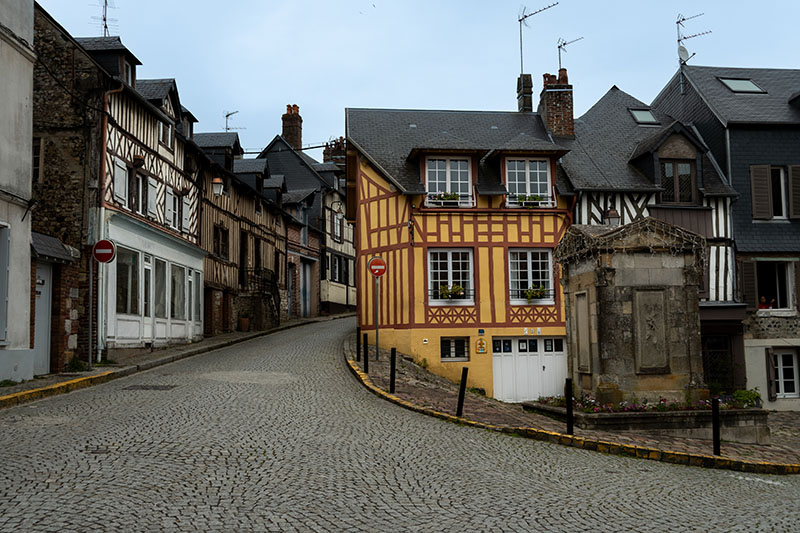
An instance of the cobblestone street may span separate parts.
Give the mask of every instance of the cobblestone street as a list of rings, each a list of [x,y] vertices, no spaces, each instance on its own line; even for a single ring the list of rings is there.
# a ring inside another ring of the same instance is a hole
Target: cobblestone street
[[[0,531],[614,531],[799,531],[800,477],[758,475],[671,465],[573,449],[452,424],[403,409],[373,396],[353,378],[342,356],[343,343],[356,325],[350,318],[298,327],[87,389],[0,411]]]

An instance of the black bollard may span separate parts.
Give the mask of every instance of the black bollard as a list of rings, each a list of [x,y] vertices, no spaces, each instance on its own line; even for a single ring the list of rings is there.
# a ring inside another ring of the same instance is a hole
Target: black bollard
[[[395,391],[396,369],[396,348],[392,346],[391,350],[390,369],[390,390],[389,392],[393,394]]]
[[[364,349],[363,368],[364,372],[368,374],[369,370],[369,347],[367,343],[367,334],[364,334]]]
[[[460,383],[458,401],[456,417],[462,417],[467,381],[468,367],[463,367],[462,370],[461,382]]]
[[[360,361],[361,351],[361,330],[360,326],[357,326],[356,331],[357,346],[356,347],[356,362]]]
[[[572,378],[566,378],[565,385],[565,391],[564,389],[566,404],[566,412],[567,434],[572,435],[573,433],[573,401]]]
[[[719,401],[719,397],[714,397],[712,400],[712,428],[713,450],[713,454],[717,456],[721,455],[720,444],[720,424]]]

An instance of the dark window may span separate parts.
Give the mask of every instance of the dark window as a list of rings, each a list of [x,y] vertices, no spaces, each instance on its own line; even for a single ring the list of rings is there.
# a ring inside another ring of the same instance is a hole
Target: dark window
[[[759,309],[789,309],[791,305],[789,296],[790,278],[789,274],[791,269],[790,263],[786,261],[757,261],[756,268],[758,300],[757,304]]]
[[[34,184],[40,181],[41,175],[41,161],[42,145],[41,138],[34,137],[32,147],[33,152],[32,155],[33,159],[32,174],[32,178]]]
[[[134,251],[119,247],[117,252],[116,263],[116,312],[122,314],[139,314],[139,254]]]
[[[785,172],[783,168],[777,167],[772,167],[770,170],[771,184],[770,182],[772,201],[772,214],[773,218],[785,218],[785,196],[786,191]]]
[[[261,241],[259,237],[254,237],[254,244],[253,248],[254,252],[254,268],[258,270],[262,269],[261,252]]]
[[[661,183],[663,190],[661,197],[662,203],[691,204],[696,203],[696,188],[695,165],[694,161],[679,161],[661,160]]]
[[[214,226],[213,241],[213,252],[215,256],[227,260],[229,256],[228,234],[228,230],[220,226]]]
[[[467,348],[469,339],[465,337],[458,337],[456,338],[441,338],[440,342],[441,350],[441,357],[443,360],[450,359],[463,359],[468,358],[468,352]]]

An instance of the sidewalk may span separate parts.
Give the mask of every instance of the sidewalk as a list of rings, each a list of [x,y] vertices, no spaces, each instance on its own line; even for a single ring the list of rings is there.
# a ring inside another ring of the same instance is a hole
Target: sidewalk
[[[376,387],[375,393],[404,407],[449,420],[568,445],[672,462],[766,473],[800,473],[800,413],[772,411],[769,415],[769,425],[771,429],[771,445],[762,445],[722,442],[722,459],[712,457],[712,442],[708,440],[683,438],[639,432],[606,432],[574,429],[574,438],[561,433],[567,431],[563,422],[523,410],[521,405],[501,402],[469,390],[466,395],[462,420],[455,417],[458,394],[458,385],[446,379],[431,373],[414,363],[411,358],[398,353],[395,395],[389,395],[390,354],[388,350],[380,350],[380,360],[375,360],[374,346],[370,347],[369,375],[363,375],[363,361],[355,362],[356,339],[353,334],[345,343],[345,357],[367,387]]]
[[[14,385],[0,388],[0,408],[8,407],[22,403],[90,386],[166,364],[188,357],[215,350],[280,331],[311,323],[355,316],[354,312],[329,316],[291,320],[269,330],[254,332],[233,332],[210,337],[194,343],[164,348],[158,348],[151,351],[139,350],[116,354],[114,364],[94,366],[92,370],[83,372],[52,374],[39,377]]]

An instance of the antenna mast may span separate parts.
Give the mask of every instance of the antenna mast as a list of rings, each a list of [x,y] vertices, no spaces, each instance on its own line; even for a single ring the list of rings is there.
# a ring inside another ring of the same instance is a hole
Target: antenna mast
[[[100,17],[93,16],[90,18],[102,27],[103,35],[105,37],[111,36],[110,27],[116,26],[117,19],[113,18],[109,18],[108,13],[109,9],[116,9],[116,7],[113,0],[100,0],[96,6],[100,8],[102,13]]]
[[[557,42],[558,44],[558,53],[559,71],[562,66],[561,55],[562,51],[566,54],[566,46],[573,43],[584,39],[584,37],[580,37],[571,41],[566,41],[562,38],[559,38]]]
[[[555,2],[555,3],[539,9],[536,11],[529,13],[525,13],[526,8],[524,6],[518,20],[520,27],[519,31],[520,37],[520,72],[521,76],[524,72],[523,63],[523,32],[522,30],[523,24],[527,26],[526,19],[532,16],[542,12],[546,10],[556,6],[560,2]]]
[[[695,53],[689,54],[687,49],[683,46],[682,42],[687,40],[712,33],[710,30],[685,36],[681,33],[681,28],[684,28],[684,22],[705,15],[702,13],[687,17],[679,13],[676,22],[677,39],[678,47],[679,70],[680,94],[685,94],[683,68],[692,57],[694,57]]]
[[[225,120],[225,131],[245,129],[246,128],[237,127],[233,127],[229,126],[229,121],[230,117],[231,117],[239,112],[238,110],[236,111],[228,112],[224,112]]]

